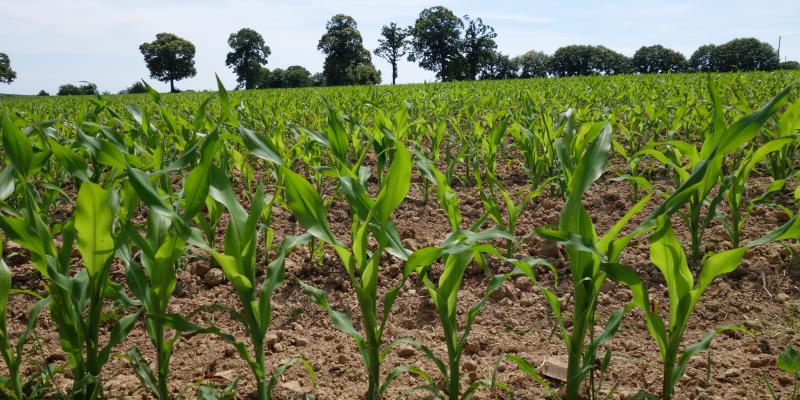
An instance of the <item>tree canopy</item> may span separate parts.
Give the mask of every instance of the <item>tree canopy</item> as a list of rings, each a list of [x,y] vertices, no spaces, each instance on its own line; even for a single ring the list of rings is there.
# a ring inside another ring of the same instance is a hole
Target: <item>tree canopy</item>
[[[644,46],[637,50],[632,59],[631,64],[633,72],[644,73],[653,73],[682,72],[688,69],[688,63],[685,57],[680,52],[666,48],[661,45],[654,45],[652,46]]]
[[[383,26],[381,32],[381,36],[378,41],[379,45],[374,51],[375,55],[384,59],[389,62],[392,67],[392,84],[396,84],[396,79],[398,75],[398,63],[400,59],[406,55],[408,48],[408,43],[407,39],[409,35],[408,30],[398,27],[396,23],[392,22],[387,26]]]
[[[412,36],[411,45],[412,50],[408,57],[409,61],[417,61],[423,69],[434,71],[441,81],[448,81],[456,78],[455,74],[458,69],[450,65],[462,59],[461,50],[462,46],[461,33],[464,25],[462,20],[455,15],[451,10],[441,6],[437,6],[422,10],[410,31]]]
[[[548,76],[551,57],[545,53],[540,51],[531,50],[521,55],[515,57],[511,60],[517,73],[520,78],[544,77]]]
[[[557,49],[551,58],[550,63],[550,69],[552,74],[556,76],[571,76],[601,74],[609,75],[627,72],[629,69],[630,60],[623,55],[603,46],[579,45],[571,45]]]
[[[4,83],[9,84],[15,80],[17,76],[16,72],[10,67],[10,59],[6,53],[0,53],[0,83]]]
[[[261,73],[261,68],[266,64],[271,51],[260,34],[252,29],[244,28],[229,36],[228,43],[232,50],[227,54],[226,61],[226,65],[232,68],[237,77],[238,88],[252,89],[258,85]]]
[[[326,25],[327,30],[318,43],[318,49],[326,55],[323,71],[327,85],[372,84],[380,83],[380,75],[371,62],[370,52],[364,48],[362,37],[353,18],[342,14],[337,14],[330,19]]]
[[[701,72],[706,72],[713,71],[717,68],[713,64],[713,55],[716,45],[712,44],[705,44],[707,45],[700,46],[691,56],[689,60],[689,67],[692,71]]]
[[[61,96],[78,95],[93,95],[98,94],[97,87],[94,83],[88,82],[82,82],[82,85],[66,84],[60,86],[57,95]]]
[[[155,41],[148,43],[143,43],[139,48],[144,57],[147,67],[150,71],[151,77],[163,82],[170,82],[170,91],[175,92],[174,81],[196,76],[196,70],[194,66],[195,46],[189,41],[170,33],[158,33]]]
[[[754,38],[742,38],[732,40],[715,48],[712,53],[712,63],[718,72],[760,70],[773,70],[777,68],[779,62],[777,54],[774,48],[769,44],[758,40]]]
[[[463,52],[466,65],[466,75],[467,79],[476,79],[479,72],[485,64],[499,60],[498,55],[495,51],[497,47],[495,39],[497,35],[492,27],[483,23],[482,18],[472,19],[465,14],[464,19],[466,21],[465,26],[463,44]]]

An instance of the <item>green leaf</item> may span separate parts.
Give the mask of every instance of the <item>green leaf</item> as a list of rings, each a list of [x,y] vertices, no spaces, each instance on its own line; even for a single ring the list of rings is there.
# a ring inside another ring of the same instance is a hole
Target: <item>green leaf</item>
[[[782,352],[781,352],[778,358],[777,365],[780,370],[796,375],[800,374],[800,354],[790,345]]]
[[[375,207],[374,211],[379,221],[384,221],[390,219],[392,213],[405,198],[409,190],[411,179],[411,162],[409,154],[402,142],[399,140],[395,142],[397,146],[395,156],[389,169],[380,192],[375,202]]]
[[[31,172],[31,168],[33,156],[33,149],[30,141],[16,126],[9,113],[4,113],[2,120],[3,136],[2,140],[3,146],[11,164],[23,177],[27,178]]]
[[[245,145],[252,154],[277,166],[284,166],[283,161],[278,152],[272,145],[269,140],[265,140],[258,136],[255,132],[240,125],[239,127],[239,131]]]
[[[100,186],[90,182],[85,182],[81,185],[77,198],[75,217],[75,226],[78,233],[77,248],[83,258],[86,269],[91,279],[96,282],[103,276],[114,252],[114,243],[112,232],[113,217],[109,201],[109,193]]]
[[[327,211],[317,191],[313,187],[305,178],[286,168],[282,168],[281,170],[285,180],[286,189],[287,206],[292,213],[299,222],[305,228],[314,236],[322,240],[331,244],[336,244],[338,243],[331,232],[327,222]]]

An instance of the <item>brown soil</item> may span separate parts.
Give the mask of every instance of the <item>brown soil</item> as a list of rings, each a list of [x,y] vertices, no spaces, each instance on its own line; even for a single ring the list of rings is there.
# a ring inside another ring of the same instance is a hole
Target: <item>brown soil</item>
[[[712,328],[731,323],[744,325],[752,334],[732,333],[717,335],[709,351],[692,359],[677,390],[678,398],[697,399],[767,398],[765,379],[780,393],[788,394],[792,378],[775,367],[776,356],[788,343],[800,348],[800,264],[796,245],[772,244],[749,251],[744,265],[732,274],[716,281],[701,299],[685,337],[685,344],[694,343]],[[352,338],[338,331],[292,280],[296,277],[326,291],[333,307],[349,315],[358,330],[360,325],[358,305],[345,273],[330,250],[322,266],[308,261],[306,248],[293,252],[287,261],[287,278],[273,298],[275,320],[270,332],[268,360],[271,369],[292,357],[309,359],[317,374],[316,399],[358,399],[366,388],[366,374]],[[518,354],[537,367],[546,359],[566,360],[565,345],[553,333],[554,319],[544,298],[525,277],[508,281],[477,318],[462,365],[464,382],[492,376],[498,358],[507,353]],[[173,391],[193,396],[197,383],[210,380],[224,384],[238,377],[238,398],[249,398],[255,389],[248,367],[230,346],[210,335],[196,335],[180,339],[171,362]],[[661,367],[656,344],[647,334],[642,313],[635,310],[626,315],[622,327],[610,344],[613,351],[611,367],[602,390],[616,389],[612,398],[629,398],[641,389],[659,394]],[[441,357],[446,357],[441,329],[426,291],[412,278],[403,290],[390,317],[385,340],[408,337],[431,347]],[[414,249],[439,243],[450,232],[445,216],[432,199],[424,205],[417,184],[394,216],[406,247]],[[228,282],[211,287],[205,283],[209,262],[199,251],[195,257],[187,257],[171,307],[172,311],[185,314],[199,306],[216,303],[236,308],[237,298]],[[584,200],[602,235],[633,203],[628,184],[605,179],[595,184]],[[44,312],[22,368],[26,376],[36,375],[45,363],[66,364],[59,348],[56,328]],[[652,297],[665,312],[667,301],[663,280],[650,262],[646,241],[640,239],[627,249],[622,260],[644,276]],[[149,397],[124,359],[113,358],[103,371],[107,397]],[[562,199],[547,194],[527,206],[517,229],[518,235],[557,221]],[[566,262],[560,249],[535,237],[523,243],[517,254],[549,258],[558,268],[560,286],[555,290],[567,302],[570,286]],[[499,364],[496,377],[509,385],[519,399],[543,398],[545,392],[532,380],[508,362]],[[746,225],[745,240],[758,237],[786,220],[776,208],[756,208]],[[285,374],[276,395],[280,399],[295,399],[312,390],[303,368],[294,367]],[[24,256],[10,259],[14,287],[42,291],[43,283]],[[628,289],[609,283],[599,298],[599,320],[604,323],[610,313],[630,301]],[[464,283],[459,299],[459,309],[464,312],[482,296],[488,279],[483,272],[473,270]],[[17,336],[33,303],[29,296],[12,296],[8,313],[12,338]],[[437,371],[420,353],[394,351],[386,360],[383,373],[398,365],[417,364],[434,377]],[[466,225],[481,215],[482,205],[474,189],[457,186]],[[386,255],[382,266],[381,289],[383,293],[400,282],[401,262]],[[350,227],[346,203],[335,201],[329,218],[336,236],[346,237]],[[136,344],[150,361],[154,355],[141,323],[115,351],[119,353]],[[197,321],[213,323],[238,337],[245,337],[241,326],[223,314],[203,313]],[[273,227],[278,241],[285,235],[301,232],[287,211],[276,210]],[[706,231],[704,242],[708,249],[722,249],[728,245],[721,227],[718,223]],[[419,381],[403,375],[390,387],[388,398],[393,398]],[[687,228],[675,217],[676,229],[684,243],[690,243]],[[504,398],[503,394],[481,389],[475,399]],[[63,390],[71,385],[66,372],[56,377]],[[554,281],[544,268],[538,276],[548,286]],[[528,190],[524,185],[509,181],[510,192]],[[767,181],[755,179],[752,185],[763,185]],[[124,277],[116,270],[114,278],[121,281]]]

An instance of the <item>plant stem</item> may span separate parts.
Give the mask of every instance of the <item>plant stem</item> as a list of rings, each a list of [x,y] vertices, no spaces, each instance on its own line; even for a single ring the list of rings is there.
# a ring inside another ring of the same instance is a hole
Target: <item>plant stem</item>
[[[261,371],[255,371],[257,390],[257,399],[262,400],[268,400],[270,397],[267,389],[266,374],[264,347],[263,340],[258,340],[254,336],[253,343],[257,367]]]

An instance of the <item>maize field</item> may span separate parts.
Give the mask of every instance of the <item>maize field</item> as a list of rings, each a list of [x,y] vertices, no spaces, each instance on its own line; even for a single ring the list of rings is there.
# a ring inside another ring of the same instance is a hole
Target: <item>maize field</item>
[[[0,99],[0,242],[0,398],[385,399],[667,399],[798,398],[800,315],[800,74],[787,71],[770,73],[633,75],[314,89],[227,91],[217,79],[218,91],[162,94],[90,96]]]

